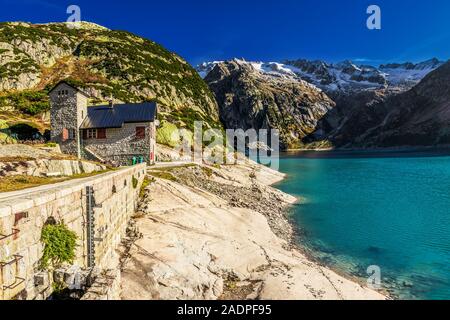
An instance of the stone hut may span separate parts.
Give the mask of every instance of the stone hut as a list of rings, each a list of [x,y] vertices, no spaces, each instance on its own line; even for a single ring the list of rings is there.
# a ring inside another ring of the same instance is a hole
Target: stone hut
[[[155,162],[156,138],[157,106],[155,102],[132,104],[112,104],[88,107],[88,95],[65,81],[61,81],[49,93],[51,109],[50,113],[51,123],[51,140],[59,144],[63,153],[70,154],[81,158],[123,165],[129,165],[135,162],[144,161],[151,165]]]

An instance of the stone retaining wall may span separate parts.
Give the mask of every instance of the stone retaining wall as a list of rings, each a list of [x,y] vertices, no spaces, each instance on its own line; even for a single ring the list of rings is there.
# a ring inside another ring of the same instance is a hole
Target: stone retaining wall
[[[75,264],[82,268],[88,268],[87,221],[87,208],[86,187],[93,186],[95,205],[93,209],[95,220],[94,224],[95,266],[106,270],[117,263],[117,255],[115,251],[126,231],[127,223],[134,212],[138,200],[139,190],[145,175],[146,165],[143,164],[88,178],[68,181],[49,186],[43,186],[18,192],[0,194],[0,300],[17,298],[26,299],[45,299],[52,293],[52,274],[45,276],[39,268],[39,264],[43,251],[43,246],[40,240],[42,228],[47,220],[52,217],[58,221],[63,221],[73,231],[78,235],[78,244]]]
[[[70,176],[85,173],[89,173],[106,170],[106,166],[85,161],[75,160],[64,160],[42,159],[35,159],[37,160],[25,161],[3,162],[0,161],[0,177],[22,175],[41,177],[52,176]]]

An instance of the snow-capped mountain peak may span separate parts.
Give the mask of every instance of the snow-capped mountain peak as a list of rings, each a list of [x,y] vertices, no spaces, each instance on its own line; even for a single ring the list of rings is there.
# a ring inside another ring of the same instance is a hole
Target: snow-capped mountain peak
[[[197,71],[202,78],[205,78],[208,73],[218,64],[222,63],[224,61],[213,61],[211,62],[204,62],[198,65],[196,68]]]
[[[393,63],[382,65],[378,67],[367,65],[359,65],[349,60],[347,60],[337,63],[329,63],[319,60],[312,61],[303,59],[295,60],[289,60],[281,62],[249,62],[242,59],[233,59],[236,63],[251,67],[260,73],[267,76],[287,78],[298,80],[303,80],[320,88],[326,91],[344,91],[367,90],[392,87],[409,88],[415,85],[429,73],[444,63],[435,58],[415,64],[410,62],[402,63]],[[217,65],[222,61],[215,61],[213,62],[205,62],[198,66],[197,70],[203,78]]]

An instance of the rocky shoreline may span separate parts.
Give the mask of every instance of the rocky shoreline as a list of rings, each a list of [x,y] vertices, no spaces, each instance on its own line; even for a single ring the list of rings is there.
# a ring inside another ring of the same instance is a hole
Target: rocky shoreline
[[[243,165],[215,167],[190,165],[150,169],[151,182],[148,186],[136,217],[136,224],[143,236],[137,239],[128,251],[128,258],[122,269],[121,298],[126,299],[284,299],[291,300],[312,299],[387,299],[384,295],[366,288],[355,282],[340,276],[329,269],[312,260],[299,249],[295,241],[296,233],[286,214],[287,208],[298,200],[270,186],[282,180],[284,175],[263,166],[249,163]]]

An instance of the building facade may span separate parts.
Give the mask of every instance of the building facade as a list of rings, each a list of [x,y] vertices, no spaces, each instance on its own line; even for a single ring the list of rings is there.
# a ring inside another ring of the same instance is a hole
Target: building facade
[[[82,158],[120,165],[130,165],[137,162],[144,161],[151,165],[155,162],[156,140],[157,107],[156,103],[125,104],[97,106],[88,107],[88,96],[80,90],[65,82],[61,82],[49,92],[51,111],[51,140],[59,144],[63,153],[70,154]]]

